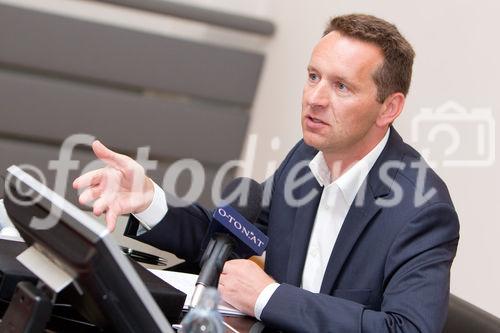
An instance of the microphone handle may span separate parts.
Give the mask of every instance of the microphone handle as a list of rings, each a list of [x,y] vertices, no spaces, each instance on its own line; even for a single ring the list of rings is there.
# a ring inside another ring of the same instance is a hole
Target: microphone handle
[[[202,267],[196,283],[195,291],[191,300],[190,307],[196,307],[202,292],[207,287],[213,287],[217,288],[219,277],[222,271],[224,265],[233,251],[235,243],[231,236],[224,234],[218,234],[213,238],[211,239],[205,251],[201,261]]]
[[[233,251],[235,243],[231,236],[224,234],[217,234],[210,242],[202,260],[202,267],[196,284],[202,284],[209,287],[217,287],[219,276],[221,273],[224,265]]]

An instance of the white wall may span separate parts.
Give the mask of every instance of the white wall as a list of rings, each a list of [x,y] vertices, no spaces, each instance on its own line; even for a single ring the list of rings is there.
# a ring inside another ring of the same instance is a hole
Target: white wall
[[[283,156],[300,137],[299,115],[301,91],[310,50],[318,39],[329,16],[346,13],[359,12],[374,14],[395,23],[415,48],[417,54],[411,91],[404,113],[396,124],[396,128],[407,142],[411,143],[411,124],[422,108],[437,108],[450,99],[469,109],[474,108],[490,108],[496,120],[500,105],[497,80],[500,75],[500,47],[498,42],[500,2],[494,0],[464,1],[447,0],[443,1],[317,1],[273,1],[270,5],[271,16],[278,26],[278,32],[269,46],[265,70],[256,101],[250,132],[259,134],[259,141],[253,175],[261,180],[264,176],[267,162]],[[437,171],[447,182],[460,217],[461,225],[461,238],[457,257],[452,270],[452,292],[500,317],[500,305],[497,300],[500,290],[500,222],[498,209],[500,194],[500,179],[498,162],[486,167],[451,167],[437,166]],[[456,154],[473,160],[476,150],[476,123],[467,121],[469,129],[461,123],[456,125],[460,132],[461,144]],[[433,147],[435,160],[442,161],[443,151],[450,143],[449,138],[441,136]],[[271,139],[276,136],[281,140],[281,148],[274,152],[270,147]],[[429,144],[420,141],[413,144],[417,149],[422,150]],[[500,132],[496,140],[498,153]]]

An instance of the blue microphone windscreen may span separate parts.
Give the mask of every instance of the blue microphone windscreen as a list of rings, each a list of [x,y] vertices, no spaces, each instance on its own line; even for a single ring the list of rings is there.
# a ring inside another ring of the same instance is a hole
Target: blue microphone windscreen
[[[211,235],[218,232],[228,232],[239,239],[233,253],[238,257],[243,258],[256,254],[260,256],[267,246],[269,239],[255,224],[261,212],[263,191],[261,185],[254,180],[247,178],[236,178],[227,185],[222,193],[222,201],[213,212],[213,223],[210,224],[209,233]]]
[[[255,223],[261,211],[263,191],[261,185],[253,179],[242,177],[233,180],[225,187],[222,193],[222,198],[225,204],[231,206],[241,214],[245,219],[251,223]]]

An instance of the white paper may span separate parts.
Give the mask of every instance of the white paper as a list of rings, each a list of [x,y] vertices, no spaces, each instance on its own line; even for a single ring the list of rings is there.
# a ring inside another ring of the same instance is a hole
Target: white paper
[[[7,227],[12,226],[12,222],[10,220],[7,214],[3,201],[3,199],[0,199],[0,229],[2,229],[5,227]]]
[[[75,277],[70,275],[69,273],[62,269],[45,255],[38,250],[35,246],[30,246],[15,258],[31,271],[54,291],[58,293],[68,285],[74,281]]]
[[[3,199],[0,199],[0,239],[10,240],[17,241],[22,241],[24,240],[20,237],[19,233],[10,220],[5,209],[4,202],[3,204]]]
[[[183,273],[179,272],[168,271],[153,269],[149,269],[151,272],[161,279],[187,295],[183,310],[184,309],[187,310],[193,294],[198,276],[194,274]],[[231,316],[245,316],[247,315],[241,312],[222,300],[219,305],[218,310],[222,315]]]

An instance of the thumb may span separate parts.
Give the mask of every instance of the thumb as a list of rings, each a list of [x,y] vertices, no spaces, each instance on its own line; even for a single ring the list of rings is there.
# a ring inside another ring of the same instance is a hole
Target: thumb
[[[127,165],[127,160],[126,156],[117,153],[108,148],[98,140],[97,140],[92,143],[92,148],[96,156],[107,164],[117,169],[124,169]]]

